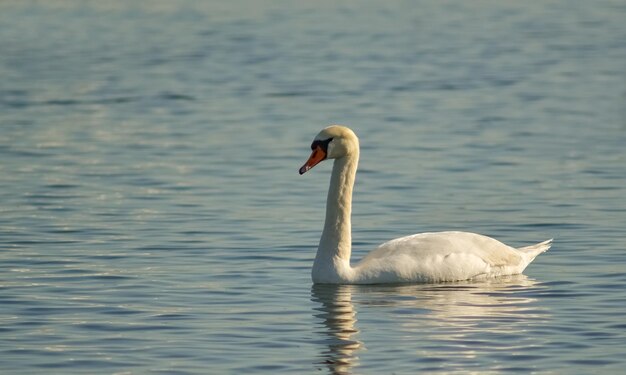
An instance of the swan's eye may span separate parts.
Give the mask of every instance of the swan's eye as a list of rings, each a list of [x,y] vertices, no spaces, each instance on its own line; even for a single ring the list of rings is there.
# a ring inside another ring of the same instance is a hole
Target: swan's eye
[[[326,140],[316,140],[312,142],[311,146],[311,150],[315,150],[317,147],[321,147],[324,152],[326,153],[327,151],[328,145],[333,139],[334,138],[330,138]]]

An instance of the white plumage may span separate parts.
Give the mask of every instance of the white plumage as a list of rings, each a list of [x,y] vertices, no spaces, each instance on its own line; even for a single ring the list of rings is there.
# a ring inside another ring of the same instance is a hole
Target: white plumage
[[[442,282],[520,274],[536,256],[550,248],[552,239],[535,245],[516,249],[490,237],[473,233],[455,231],[417,234],[391,240],[379,246],[354,266],[350,265],[351,245],[351,213],[352,193],[359,155],[359,144],[357,136],[349,128],[336,125],[324,129],[317,135],[311,146],[312,154],[300,170],[301,175],[325,159],[335,159],[328,194],[325,223],[312,271],[312,278],[315,283],[350,284],[368,284],[414,282]]]

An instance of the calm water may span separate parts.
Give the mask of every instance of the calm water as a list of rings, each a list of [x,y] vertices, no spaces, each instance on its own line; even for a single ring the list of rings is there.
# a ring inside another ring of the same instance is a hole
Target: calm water
[[[199,2],[1,1],[0,6],[0,364],[1,373],[179,374],[328,373],[332,374],[493,373],[623,373],[626,357],[626,1],[562,1],[530,2],[332,2],[245,1]],[[322,225],[330,165],[321,165],[303,177],[296,172],[308,155],[311,138],[330,122],[350,125],[361,137],[362,155],[354,199],[354,258],[358,258],[385,240],[416,232],[453,229],[481,232],[518,247],[554,237],[553,249],[537,259],[522,276],[481,282],[432,285],[312,287],[309,273]]]

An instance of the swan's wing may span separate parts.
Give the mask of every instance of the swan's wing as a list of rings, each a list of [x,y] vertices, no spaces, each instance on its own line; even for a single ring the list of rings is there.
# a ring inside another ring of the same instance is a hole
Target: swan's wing
[[[398,278],[408,281],[447,281],[467,279],[489,274],[505,274],[521,272],[527,263],[520,252],[492,238],[478,234],[463,232],[438,232],[417,234],[392,240],[381,245],[369,254],[360,262],[355,267],[364,277],[385,279],[390,278]]]
[[[404,254],[420,259],[449,256],[453,254],[460,255],[475,255],[491,266],[499,266],[516,264],[522,261],[522,257],[517,250],[493,238],[478,234],[465,232],[437,232],[435,233],[423,233],[399,238],[386,242],[367,255],[363,260]]]

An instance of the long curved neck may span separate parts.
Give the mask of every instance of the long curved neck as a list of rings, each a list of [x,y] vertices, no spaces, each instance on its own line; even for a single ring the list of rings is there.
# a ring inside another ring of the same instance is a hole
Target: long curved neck
[[[325,222],[316,257],[314,267],[319,266],[329,265],[333,268],[349,266],[351,251],[351,215],[352,195],[359,156],[358,150],[334,161],[327,201]]]

